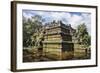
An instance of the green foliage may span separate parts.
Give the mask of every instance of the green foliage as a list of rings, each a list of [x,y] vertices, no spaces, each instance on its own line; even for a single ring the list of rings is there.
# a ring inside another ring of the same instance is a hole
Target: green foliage
[[[91,38],[87,30],[87,28],[85,24],[85,23],[78,25],[77,29],[76,30],[76,34],[75,35],[78,41],[78,43],[86,46],[90,46],[91,40]]]
[[[84,45],[89,46],[91,45],[91,37],[89,35],[85,34],[83,38],[83,40],[82,40]]]
[[[28,19],[24,17],[23,18],[23,45],[24,47],[35,46],[35,41],[36,43],[37,37],[38,37],[40,32],[41,32],[42,26],[41,17],[37,15],[31,18],[28,18]]]

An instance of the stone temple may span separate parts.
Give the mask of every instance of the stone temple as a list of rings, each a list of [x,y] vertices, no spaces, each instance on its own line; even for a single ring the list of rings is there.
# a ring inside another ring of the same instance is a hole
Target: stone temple
[[[56,60],[63,60],[72,59],[74,55],[74,44],[72,42],[72,35],[71,31],[72,33],[72,28],[70,24],[65,24],[60,21],[54,21],[50,23],[50,25],[49,23],[47,27],[45,27],[44,34],[43,49],[43,55],[49,58]]]

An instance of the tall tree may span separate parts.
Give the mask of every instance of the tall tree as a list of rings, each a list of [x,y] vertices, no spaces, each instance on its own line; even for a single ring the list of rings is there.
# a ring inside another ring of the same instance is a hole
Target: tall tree
[[[23,15],[23,45],[24,47],[28,47],[34,45],[36,44],[34,42],[36,41],[36,37],[35,33],[39,33],[41,31],[42,25],[42,21],[40,20],[42,20],[41,16],[35,15],[37,16],[34,16],[30,18],[25,18]]]
[[[77,29],[76,30],[76,37],[78,41],[78,43],[88,46],[89,46],[91,41],[90,42],[91,38],[87,30],[87,28],[84,22],[83,24],[82,24],[78,25]]]

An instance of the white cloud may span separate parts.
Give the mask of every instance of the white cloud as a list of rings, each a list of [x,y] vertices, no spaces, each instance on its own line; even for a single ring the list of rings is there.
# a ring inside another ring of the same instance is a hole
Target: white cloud
[[[46,14],[42,11],[39,11],[35,13],[39,15],[41,16],[44,16]]]
[[[53,12],[49,14],[51,15],[50,16],[54,19],[59,20],[65,19],[66,20],[70,18],[71,16],[71,14],[70,13],[60,12]]]
[[[23,16],[27,18],[31,18],[32,16],[32,14],[24,12],[23,11]]]
[[[25,11],[27,12],[23,12],[23,15],[28,18],[31,18],[32,15],[37,15],[35,14],[42,16],[42,18],[46,19],[46,22],[51,22],[53,20],[61,20],[65,23],[67,24],[71,24],[72,27],[75,28],[80,24],[85,23],[87,27],[89,34],[91,33],[91,14],[87,13],[84,13],[80,12],[82,13],[78,12],[80,13],[70,12],[56,12],[50,11],[52,12],[48,11]]]
[[[75,14],[71,15],[72,16],[68,19],[67,19],[69,24],[73,25],[71,26],[75,28],[78,26],[76,25],[79,25],[82,19],[82,16],[76,15]]]
[[[81,15],[83,16],[83,18],[82,22],[86,22],[85,23],[87,27],[87,31],[88,29],[89,34],[91,34],[91,14],[87,14],[85,13]]]

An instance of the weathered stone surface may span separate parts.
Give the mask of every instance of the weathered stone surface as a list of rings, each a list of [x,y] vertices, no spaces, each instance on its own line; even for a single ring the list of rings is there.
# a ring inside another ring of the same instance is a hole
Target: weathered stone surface
[[[58,60],[69,59],[73,58],[74,52],[73,54],[74,48],[74,46],[72,42],[72,37],[70,33],[70,28],[71,26],[66,25],[60,22],[59,22],[58,26],[57,23],[55,26],[51,26],[46,29],[45,30],[44,38],[43,45],[43,54],[48,57],[54,59]]]

